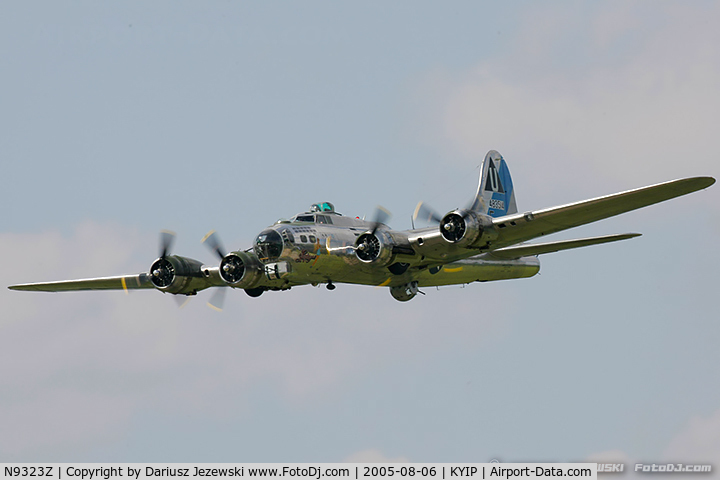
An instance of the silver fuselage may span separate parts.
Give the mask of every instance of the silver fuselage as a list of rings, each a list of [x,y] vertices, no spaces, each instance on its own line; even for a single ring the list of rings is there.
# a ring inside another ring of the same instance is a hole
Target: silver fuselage
[[[362,262],[356,254],[355,247],[357,238],[372,228],[371,222],[334,213],[324,215],[307,213],[297,215],[290,221],[279,222],[262,231],[256,240],[254,251],[265,267],[266,278],[261,282],[268,287],[282,289],[304,284],[341,283],[375,285],[393,287],[416,281],[419,287],[450,285],[506,279],[530,277],[538,273],[540,266],[538,258],[534,256],[508,260],[493,257],[492,253],[485,253],[449,262],[440,258],[433,260],[412,251],[413,239],[437,236],[437,226],[405,232],[403,238],[397,238],[398,232],[389,231],[384,225],[379,228],[380,233],[392,234],[394,239],[411,246],[411,250],[395,253],[390,263],[408,263],[414,266],[399,274],[392,273],[386,266]],[[258,247],[258,239],[270,237],[282,239],[282,247],[278,245],[269,256],[268,248]],[[276,236],[268,232],[275,232]]]

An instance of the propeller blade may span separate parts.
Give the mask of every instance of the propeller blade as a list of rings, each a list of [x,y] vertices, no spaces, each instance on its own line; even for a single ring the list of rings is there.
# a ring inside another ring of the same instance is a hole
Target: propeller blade
[[[433,209],[420,201],[417,205],[413,215],[413,224],[418,218],[426,222],[440,223],[443,217]]]
[[[160,258],[165,258],[169,254],[175,239],[176,234],[174,232],[166,230],[162,230],[160,234]]]
[[[189,302],[191,298],[191,296],[187,295],[172,295],[173,300],[174,300],[177,305],[178,308],[181,309],[185,307]]]
[[[379,226],[386,223],[392,215],[388,210],[381,206],[377,206],[375,211],[374,216],[372,223],[371,233],[375,234]]]
[[[212,230],[203,237],[202,242],[211,250],[222,260],[225,256],[225,250],[220,241],[219,236],[215,230]]]
[[[208,301],[207,306],[219,312],[223,310],[223,307],[227,290],[227,287],[218,287]]]

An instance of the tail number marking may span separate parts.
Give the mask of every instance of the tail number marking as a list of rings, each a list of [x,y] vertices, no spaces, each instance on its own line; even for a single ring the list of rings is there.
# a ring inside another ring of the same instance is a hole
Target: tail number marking
[[[505,210],[505,206],[504,201],[501,200],[491,199],[489,201],[489,208],[497,209],[501,210]]]

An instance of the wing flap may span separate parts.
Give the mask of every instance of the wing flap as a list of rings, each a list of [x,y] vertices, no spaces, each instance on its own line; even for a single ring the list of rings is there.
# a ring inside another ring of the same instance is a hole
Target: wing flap
[[[507,247],[492,251],[489,255],[502,259],[515,259],[527,256],[533,256],[543,254],[552,253],[564,250],[619,241],[642,236],[638,233],[629,233],[625,234],[618,234],[570,240],[528,245],[523,245]]]
[[[493,222],[499,231],[499,236],[492,244],[493,249],[497,249],[600,220],[684,195],[706,188],[715,183],[715,179],[711,177],[695,177],[671,181],[610,195],[526,213],[496,218]]]
[[[54,292],[96,290],[116,290],[145,289],[154,288],[147,273],[143,273],[135,275],[130,275],[82,279],[51,282],[21,284],[7,287],[12,290]]]

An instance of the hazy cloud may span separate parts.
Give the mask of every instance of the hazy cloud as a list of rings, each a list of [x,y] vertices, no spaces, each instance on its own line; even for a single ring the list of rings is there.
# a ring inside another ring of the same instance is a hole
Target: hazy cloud
[[[269,292],[259,299],[248,298],[241,290],[228,292],[228,309],[220,314],[203,306],[209,292],[202,292],[180,311],[168,297],[155,291],[47,293],[0,291],[3,310],[0,377],[10,393],[0,397],[4,427],[0,449],[10,455],[30,454],[65,444],[87,444],[99,439],[121,437],[129,419],[144,409],[160,409],[181,414],[201,414],[210,418],[243,415],[249,387],[269,382],[289,402],[302,404],[325,396],[351,377],[364,376],[391,358],[410,359],[418,355],[435,355],[463,344],[480,344],[504,334],[502,321],[492,313],[500,310],[487,305],[485,319],[476,320],[470,304],[458,304],[451,318],[446,318],[441,305],[399,304],[382,289],[341,285],[334,293],[308,287],[281,293]],[[157,239],[121,227],[86,222],[68,237],[58,234],[0,234],[0,251],[14,251],[16,264],[0,273],[3,286],[21,281],[122,274],[144,270],[136,259],[146,257],[147,243],[155,244]],[[317,308],[329,298],[347,307]],[[32,259],[30,265],[19,259]]]
[[[528,13],[522,35],[516,39],[513,54],[481,61],[470,71],[459,72],[437,69],[419,82],[415,99],[427,109],[416,118],[425,141],[430,141],[460,162],[477,162],[488,149],[495,148],[515,160],[514,171],[532,172],[537,183],[572,185],[577,175],[590,175],[597,181],[612,181],[630,187],[646,182],[714,172],[718,166],[714,153],[720,145],[714,130],[719,121],[720,101],[716,86],[720,83],[720,53],[713,47],[720,42],[718,29],[697,28],[697,18],[720,20],[720,10],[715,3],[686,5],[666,4],[651,16],[632,5],[605,3],[588,12],[577,12],[578,8],[537,8]]]
[[[648,473],[635,472],[635,464],[640,463],[646,465],[654,463],[658,465],[677,464],[712,465],[713,471],[711,475],[703,474],[703,476],[710,478],[716,478],[720,475],[716,468],[720,460],[720,409],[707,417],[699,416],[693,416],[671,440],[662,453],[656,458],[632,458],[627,453],[620,450],[614,450],[596,453],[587,457],[584,461],[604,463],[625,463],[625,473],[622,474],[628,478],[644,478]]]
[[[571,233],[641,231],[639,240],[545,256],[541,275],[533,279],[444,288],[406,303],[395,302],[385,289],[340,284],[334,292],[308,286],[254,298],[230,290],[222,315],[205,308],[206,291],[181,309],[158,291],[49,294],[7,291],[8,284],[142,272],[158,254],[158,228],[177,230],[176,253],[216,263],[198,241],[210,227],[220,230],[228,248],[247,248],[255,233],[280,216],[289,216],[315,201],[329,199],[344,213],[361,215],[380,202],[394,210],[393,227],[405,228],[417,199],[441,209],[457,207],[475,192],[478,163],[489,148],[499,149],[510,162],[521,208],[540,208],[691,174],[717,175],[718,4],[625,3],[523,5],[467,2],[452,10],[435,3],[402,2],[380,14],[347,6],[290,9],[235,3],[206,9],[171,4],[148,10],[143,3],[77,8],[33,8],[16,1],[0,20],[0,50],[10,66],[0,80],[9,95],[0,114],[3,161],[0,291],[0,457],[15,460],[225,460],[241,453],[253,461],[359,458],[465,461],[469,458],[549,458],[584,455],[602,445],[629,451],[628,443],[660,456],[674,435],[673,452],[704,439],[712,444],[713,418],[706,409],[720,398],[717,386],[706,382],[718,360],[714,297],[717,258],[714,233],[720,232],[718,187]],[[667,389],[668,371],[682,388]],[[693,414],[700,419],[678,431]]]
[[[687,463],[711,463],[716,469],[720,464],[720,409],[708,416],[693,416],[666,448],[662,456],[669,461]],[[720,474],[715,472],[716,476]]]

